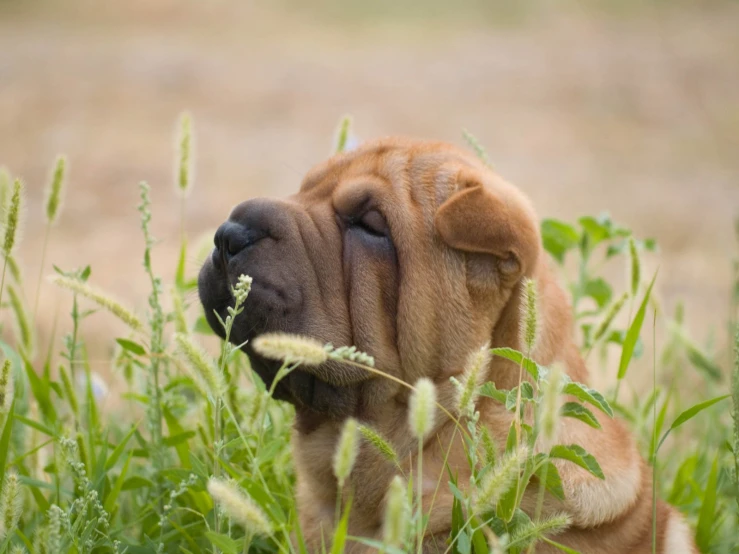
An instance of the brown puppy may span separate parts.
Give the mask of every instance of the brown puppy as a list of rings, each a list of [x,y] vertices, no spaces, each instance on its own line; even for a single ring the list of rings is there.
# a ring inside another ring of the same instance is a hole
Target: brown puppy
[[[568,299],[551,274],[541,245],[536,214],[523,194],[471,155],[445,144],[386,139],[334,157],[310,171],[297,194],[284,200],[253,199],[237,206],[215,236],[216,248],[200,273],[200,296],[214,330],[221,331],[212,311],[223,314],[232,300],[229,288],[241,273],[253,276],[254,286],[230,339],[237,345],[265,331],[295,332],[338,345],[354,345],[375,357],[377,367],[412,384],[422,376],[434,380],[442,404],[452,407],[454,390],[449,378],[461,372],[470,353],[485,344],[519,348],[519,301],[522,278],[531,277],[538,285],[540,332],[532,357],[542,365],[561,363],[573,380],[588,382],[587,370],[574,343]],[[383,378],[354,379],[346,367],[330,362],[319,373],[297,370],[277,385],[276,396],[296,404],[297,417],[294,448],[298,478],[298,504],[302,529],[313,549],[331,535],[338,487],[330,463],[343,419],[351,415],[372,426],[389,440],[408,464],[418,448],[407,426],[408,389]],[[601,415],[602,430],[596,430],[572,418],[561,422],[558,442],[580,444],[598,459],[607,480],[598,480],[570,462],[558,464],[566,495],[564,504],[548,498],[543,512],[568,512],[574,525],[556,540],[584,553],[651,553],[651,476],[622,423]],[[444,553],[450,528],[452,495],[443,485],[432,502],[438,480],[447,481],[444,457],[450,441],[455,439],[448,462],[464,484],[470,476],[462,445],[449,420],[439,417],[423,452],[423,490],[431,513],[424,550]],[[363,445],[349,481],[354,495],[349,534],[378,538],[386,489],[396,470],[368,445]],[[688,528],[675,511],[662,502],[657,507],[657,552],[676,554],[694,551]],[[489,398],[478,405],[482,420],[503,445],[513,414]],[[518,384],[518,366],[494,357],[486,377],[503,390]],[[246,345],[253,367],[269,386],[278,366],[258,356]],[[534,492],[524,498],[524,510],[534,513]],[[358,543],[348,547],[352,553],[372,550]],[[544,544],[536,552],[550,552]]]

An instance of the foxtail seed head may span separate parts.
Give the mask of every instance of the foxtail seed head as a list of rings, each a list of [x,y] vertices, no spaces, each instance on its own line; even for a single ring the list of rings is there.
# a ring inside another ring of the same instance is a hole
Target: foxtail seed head
[[[192,129],[192,120],[189,113],[184,113],[180,116],[179,125],[178,152],[178,177],[177,186],[182,195],[186,195],[189,191],[191,187],[193,170],[192,163],[192,144],[193,140]]]
[[[398,456],[392,445],[376,431],[371,427],[364,425],[360,425],[359,430],[364,439],[372,445],[384,458],[393,463],[397,464],[398,460]]]
[[[538,302],[537,287],[536,283],[533,279],[525,278],[522,283],[522,287],[520,333],[520,341],[526,350],[525,354],[530,354],[534,349],[538,335]]]
[[[396,547],[402,547],[405,543],[409,535],[410,527],[410,504],[408,500],[408,492],[406,484],[400,476],[396,475],[392,480],[389,487],[386,498],[385,508],[382,531],[383,535],[383,541],[387,544]]]
[[[352,418],[348,418],[343,425],[336,450],[334,454],[333,465],[334,473],[341,489],[352,470],[358,454],[359,446],[358,423],[356,419]]]
[[[295,363],[306,365],[320,365],[328,359],[328,355],[323,345],[314,339],[291,334],[279,333],[266,333],[253,340],[252,345],[255,351],[266,358],[274,360],[283,361],[288,364]]]
[[[197,379],[203,383],[214,398],[218,398],[225,393],[226,387],[222,373],[220,370],[200,346],[196,344],[186,335],[182,333],[175,333],[175,340],[180,354],[187,360]]]
[[[20,481],[16,472],[13,470],[7,472],[4,481],[0,498],[0,542],[13,533],[20,519],[22,510],[22,498]]]
[[[478,350],[472,353],[468,358],[467,364],[459,382],[457,389],[457,408],[459,413],[468,417],[473,417],[476,407],[476,405],[480,390],[485,378],[485,373],[491,358],[490,347],[489,343]]]
[[[19,229],[21,206],[23,198],[23,186],[20,180],[16,179],[13,186],[13,192],[7,213],[7,217],[5,221],[5,230],[3,246],[3,253],[5,258],[10,256],[14,247]]]
[[[340,121],[336,132],[335,145],[334,149],[335,153],[341,153],[346,149],[352,124],[352,117],[349,115],[344,115]]]
[[[484,513],[495,509],[498,502],[511,488],[516,483],[521,467],[525,462],[528,455],[527,447],[521,447],[516,450],[505,454],[485,475],[479,488],[475,493],[474,507],[475,513]]]
[[[55,167],[47,191],[46,212],[47,222],[52,225],[57,219],[61,207],[66,170],[66,158],[63,156],[59,156],[56,161]]]
[[[511,546],[514,545],[519,548],[524,548],[530,545],[540,538],[557,535],[566,530],[572,523],[571,517],[565,513],[557,513],[538,521],[529,520],[524,523],[513,532],[511,538]]]
[[[9,413],[14,396],[14,380],[10,359],[5,359],[0,370],[0,416]]]
[[[215,503],[219,505],[232,521],[240,525],[246,530],[262,535],[271,535],[272,529],[267,517],[259,506],[249,497],[245,495],[236,483],[215,478],[209,478],[207,488]]]
[[[61,287],[66,288],[91,300],[117,317],[134,330],[138,331],[143,330],[144,326],[140,319],[131,311],[116,300],[109,296],[95,289],[86,283],[80,280],[59,275],[52,277],[52,282]]]
[[[609,329],[614,319],[621,309],[629,297],[629,293],[625,293],[611,305],[603,319],[593,334],[592,342],[594,343],[601,339]]]
[[[22,300],[16,288],[12,285],[8,287],[8,291],[11,307],[16,319],[16,324],[19,342],[24,353],[30,358],[34,348],[34,334],[30,323]]]
[[[410,397],[409,406],[409,425],[414,436],[419,440],[424,440],[433,429],[436,412],[436,405],[437,391],[432,381],[427,378],[421,378],[416,383]]]
[[[0,167],[0,229],[4,224],[6,219],[8,204],[11,194],[11,180],[8,172],[5,167]]]

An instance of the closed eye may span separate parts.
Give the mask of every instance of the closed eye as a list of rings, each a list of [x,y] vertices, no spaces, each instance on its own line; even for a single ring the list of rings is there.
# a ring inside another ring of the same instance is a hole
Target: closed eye
[[[387,237],[389,232],[386,220],[378,210],[369,210],[359,217],[350,219],[348,223],[350,228],[355,228],[375,237]]]

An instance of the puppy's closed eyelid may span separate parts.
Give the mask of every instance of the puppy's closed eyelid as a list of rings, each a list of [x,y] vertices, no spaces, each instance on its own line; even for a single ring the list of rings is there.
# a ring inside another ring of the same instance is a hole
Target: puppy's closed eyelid
[[[355,220],[355,223],[361,226],[368,231],[378,235],[386,235],[388,231],[388,225],[383,215],[378,210],[369,210]]]

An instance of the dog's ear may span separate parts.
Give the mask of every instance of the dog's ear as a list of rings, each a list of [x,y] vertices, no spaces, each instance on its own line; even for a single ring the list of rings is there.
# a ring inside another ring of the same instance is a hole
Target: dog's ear
[[[457,173],[456,190],[440,207],[435,216],[435,226],[442,239],[451,247],[469,253],[493,255],[496,259],[497,267],[506,277],[515,279],[533,272],[539,255],[540,241],[537,218],[526,197],[516,188],[499,178],[486,176],[475,170],[464,168]]]

